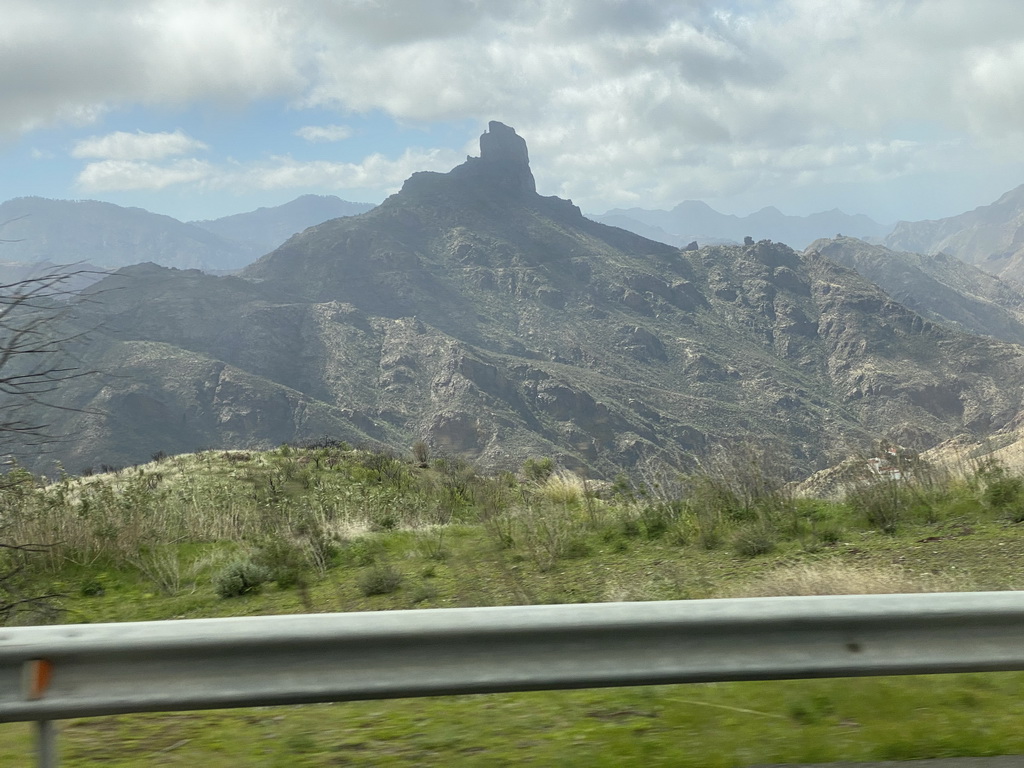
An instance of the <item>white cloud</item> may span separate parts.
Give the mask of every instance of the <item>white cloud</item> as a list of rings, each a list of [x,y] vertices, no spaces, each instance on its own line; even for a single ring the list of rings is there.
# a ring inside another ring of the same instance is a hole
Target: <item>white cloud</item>
[[[199,189],[238,191],[293,189],[316,189],[331,190],[352,189],[371,190],[382,195],[397,191],[403,181],[415,172],[424,170],[447,171],[461,159],[455,152],[432,149],[409,149],[396,159],[375,153],[356,163],[317,161],[299,161],[287,156],[274,157],[262,162],[250,164],[230,163],[219,165],[195,159],[181,159],[162,164],[141,160],[108,159],[87,164],[77,178],[78,187],[86,192],[144,190],[160,190],[175,185],[191,185]]]
[[[386,194],[396,191],[407,178],[415,172],[424,170],[447,171],[463,159],[454,152],[440,150],[408,149],[400,157],[390,158],[380,154],[371,154],[358,163],[319,161],[298,161],[290,157],[276,157],[266,162],[246,167],[224,168],[209,177],[208,184],[220,188],[255,189],[359,189],[380,191]]]
[[[174,132],[150,133],[139,131],[132,133],[118,131],[104,136],[97,136],[82,140],[76,143],[71,152],[72,156],[78,158],[101,158],[115,160],[153,160],[171,156],[188,154],[197,150],[207,149],[207,145],[178,130]]]
[[[613,200],[643,199],[648,206],[734,190],[805,185],[826,177],[867,184],[940,166],[953,140],[959,157],[1016,156],[1024,136],[1024,3],[965,0],[777,0],[524,0],[514,3],[456,0],[416,3],[394,0],[137,0],[132,3],[83,3],[78,0],[6,0],[0,36],[0,137],[59,123],[88,124],[125,105],[188,107],[198,103],[240,105],[279,99],[292,106],[337,109],[339,114],[382,113],[402,123],[503,120],[526,137],[541,189],[568,195],[593,209]],[[254,184],[283,183],[300,175],[355,178],[375,164],[369,158],[355,164],[270,162]],[[297,134],[308,141],[341,140],[344,126],[305,126]],[[175,155],[111,154],[105,160],[152,161]]]
[[[202,181],[211,174],[211,166],[207,163],[194,159],[184,159],[161,165],[142,160],[115,160],[111,159],[87,164],[77,177],[77,183],[80,189],[86,192],[144,190],[160,190],[171,186]]]
[[[351,137],[353,132],[350,127],[342,125],[327,125],[325,126],[304,126],[295,131],[295,135],[309,142],[335,142],[342,141]]]
[[[302,47],[296,44],[287,5],[259,0],[142,0],[130,3],[84,3],[77,0],[5,0],[0,35],[0,92],[4,109],[0,110],[0,136],[16,134],[59,123],[87,124],[112,108],[131,104],[182,106],[203,100],[240,104],[276,95],[292,96],[301,93],[306,79],[299,72]]]

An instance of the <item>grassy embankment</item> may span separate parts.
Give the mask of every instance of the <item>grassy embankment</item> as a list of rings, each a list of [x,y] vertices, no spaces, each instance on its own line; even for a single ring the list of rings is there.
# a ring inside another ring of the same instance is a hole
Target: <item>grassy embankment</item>
[[[953,478],[919,466],[907,483],[861,482],[840,501],[796,499],[752,462],[636,487],[624,482],[602,487],[530,462],[523,477],[484,477],[456,461],[399,458],[327,446],[260,453],[213,452],[162,459],[141,468],[42,485],[26,474],[2,491],[4,541],[53,543],[46,551],[28,556],[24,579],[61,594],[62,621],[115,621],[280,613],[757,595],[1018,588],[1024,539],[1024,480],[991,464]],[[83,719],[62,724],[60,740],[64,765],[576,765],[664,764],[688,766],[1024,753],[1019,691],[1024,673],[924,677],[746,683],[463,697]],[[31,748],[27,724],[0,725],[0,764],[23,764]]]

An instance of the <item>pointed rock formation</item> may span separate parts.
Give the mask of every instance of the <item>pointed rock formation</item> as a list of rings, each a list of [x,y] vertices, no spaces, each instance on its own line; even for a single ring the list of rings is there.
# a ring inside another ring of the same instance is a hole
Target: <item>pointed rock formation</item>
[[[530,169],[527,145],[524,139],[516,134],[515,129],[496,121],[489,121],[488,131],[480,136],[480,166],[494,181],[512,190],[527,193],[536,193],[535,181]]]
[[[402,193],[407,195],[436,194],[438,181],[446,178],[455,181],[462,192],[469,191],[475,196],[485,195],[492,198],[496,193],[528,201],[537,196],[535,180],[530,169],[527,145],[524,139],[517,134],[513,128],[496,121],[490,121],[487,131],[480,136],[480,157],[471,157],[448,173],[422,172],[415,173],[403,184]]]

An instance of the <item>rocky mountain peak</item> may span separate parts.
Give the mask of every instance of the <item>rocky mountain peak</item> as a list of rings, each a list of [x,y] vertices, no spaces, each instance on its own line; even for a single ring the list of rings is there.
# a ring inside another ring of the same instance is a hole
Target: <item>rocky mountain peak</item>
[[[526,142],[513,128],[497,121],[490,121],[486,132],[480,136],[480,157],[468,157],[465,163],[453,169],[447,176],[462,183],[469,182],[475,188],[475,195],[485,191],[495,191],[516,196],[531,196],[536,194],[536,184],[529,165],[529,157]],[[430,186],[439,178],[439,174],[425,173],[416,173],[403,185],[403,192],[431,191]]]
[[[480,157],[476,164],[490,183],[509,190],[525,193],[536,193],[535,181],[529,166],[529,157],[526,141],[515,132],[514,128],[497,121],[489,121],[488,130],[480,136]]]
[[[481,135],[480,140],[481,160],[487,163],[498,163],[522,166],[529,166],[528,148],[524,139],[516,134],[515,129],[497,121],[489,121],[488,131]]]

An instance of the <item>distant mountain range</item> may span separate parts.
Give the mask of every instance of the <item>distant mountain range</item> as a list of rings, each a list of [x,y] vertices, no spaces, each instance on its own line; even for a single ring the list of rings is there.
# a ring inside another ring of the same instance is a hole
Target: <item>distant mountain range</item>
[[[850,215],[834,210],[803,217],[783,215],[777,208],[769,207],[745,217],[721,214],[703,202],[687,201],[668,211],[637,208],[612,210],[602,215],[590,215],[593,220],[626,229],[651,239],[682,247],[696,241],[700,245],[741,243],[747,238],[775,240],[801,250],[819,239],[853,238],[882,245],[895,253],[932,255],[945,253],[990,274],[1014,283],[1018,289],[1024,288],[1024,189],[1023,185],[1006,193],[993,203],[949,218],[882,225],[863,215]],[[869,262],[861,259],[862,267]]]
[[[336,197],[307,195],[284,205],[209,221],[185,223],[171,217],[103,202],[56,200],[34,197],[17,198],[0,204],[1,235],[4,240],[0,256],[7,264],[84,264],[103,270],[147,262],[180,269],[198,269],[210,272],[227,272],[240,269],[284,242],[291,235],[331,218],[369,211],[372,205],[346,202]]]
[[[258,255],[266,254],[283,243],[294,234],[331,219],[361,214],[373,208],[373,204],[348,202],[335,196],[314,195],[309,194],[285,204],[274,207],[262,207],[254,211],[232,215],[213,220],[195,221],[190,223],[228,240],[247,245]]]
[[[970,333],[988,336],[1018,344],[1024,344],[1024,295],[1011,284],[957,258],[944,253],[929,255],[897,251],[849,237],[814,241],[807,251],[827,258],[852,269],[884,290],[895,300],[925,317]]]
[[[367,213],[313,225],[230,278],[145,264],[125,268],[97,285],[72,322],[92,333],[76,353],[83,366],[109,374],[64,382],[60,411],[51,414],[54,429],[70,437],[44,458],[27,449],[21,456],[36,469],[58,459],[72,472],[88,466],[146,461],[154,453],[278,444],[327,437],[404,449],[421,438],[436,452],[465,456],[489,468],[515,469],[529,456],[553,456],[561,465],[608,478],[621,471],[687,468],[713,448],[757,442],[794,476],[827,466],[884,439],[922,449],[959,434],[982,436],[1020,421],[1024,412],[1024,349],[1016,343],[1022,298],[981,273],[938,258],[916,261],[845,238],[820,242],[803,253],[765,239],[745,245],[682,249],[587,219],[570,201],[537,195],[525,142],[510,127],[493,122],[481,139],[481,154],[447,173],[415,173],[398,193]],[[877,286],[878,282],[919,306],[915,312]],[[870,280],[833,259],[845,260],[874,275]]]
[[[868,240],[878,240],[887,234],[893,227],[877,223],[865,215],[848,215],[837,209],[805,216],[788,216],[771,206],[744,217],[719,213],[705,203],[697,201],[685,201],[669,211],[638,208],[612,210],[602,215],[590,215],[595,221],[627,229],[649,238],[681,247],[695,241],[700,245],[711,244],[740,244],[748,237],[754,240],[770,239],[800,250],[816,239],[842,234]]]
[[[929,254],[944,252],[976,266],[985,271],[1024,286],[1024,184],[1006,193],[993,203],[959,215],[942,219],[913,222],[899,222],[883,243],[890,248]]]

